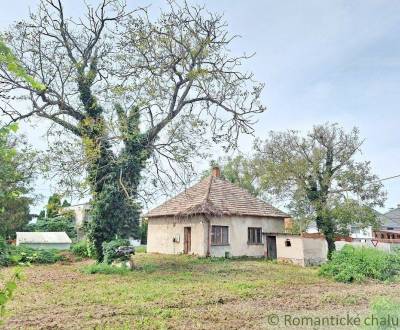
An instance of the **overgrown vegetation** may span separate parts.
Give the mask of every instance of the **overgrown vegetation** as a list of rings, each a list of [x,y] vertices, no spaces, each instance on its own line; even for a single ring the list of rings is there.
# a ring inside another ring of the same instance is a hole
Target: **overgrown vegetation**
[[[334,278],[337,282],[360,282],[370,279],[383,281],[393,279],[400,271],[400,253],[389,253],[378,249],[361,247],[357,248],[350,245],[346,245],[339,251],[334,252],[330,261],[320,267],[320,275]]]
[[[87,240],[82,240],[76,243],[71,246],[71,252],[76,256],[78,256],[84,258],[88,258],[92,257],[92,255],[90,249],[90,245],[89,245]]]
[[[103,247],[104,263],[109,264],[110,264],[114,261],[118,261],[116,260],[122,261],[127,259],[125,258],[120,259],[122,258],[116,252],[119,247],[124,246],[129,246],[130,244],[129,240],[125,239],[117,239],[109,242],[105,242],[103,243]]]
[[[63,257],[59,250],[37,249],[28,248],[28,247],[10,245],[0,238],[0,266],[24,265],[37,264],[51,264],[63,260]]]

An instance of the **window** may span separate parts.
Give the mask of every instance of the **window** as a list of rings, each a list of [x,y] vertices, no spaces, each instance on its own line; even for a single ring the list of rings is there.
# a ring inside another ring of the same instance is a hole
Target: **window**
[[[285,244],[286,247],[291,247],[291,243],[290,239],[286,239]]]
[[[262,228],[250,227],[248,229],[248,244],[262,244]]]
[[[211,235],[211,244],[214,245],[227,245],[229,244],[228,235],[228,226],[212,226]]]

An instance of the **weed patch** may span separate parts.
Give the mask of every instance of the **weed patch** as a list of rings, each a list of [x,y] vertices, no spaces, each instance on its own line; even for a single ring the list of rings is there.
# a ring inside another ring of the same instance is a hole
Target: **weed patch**
[[[320,275],[332,278],[339,282],[361,282],[370,279],[378,280],[382,281],[391,280],[400,272],[400,253],[389,253],[381,250],[370,248],[356,248],[346,244],[341,250],[334,253],[331,260],[320,267]]]

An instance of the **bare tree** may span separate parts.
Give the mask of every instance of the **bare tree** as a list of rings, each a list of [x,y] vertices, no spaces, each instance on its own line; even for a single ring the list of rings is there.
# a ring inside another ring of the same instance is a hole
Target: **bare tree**
[[[240,66],[247,56],[233,56],[228,49],[235,36],[229,36],[222,16],[210,13],[203,8],[170,1],[169,8],[154,21],[150,19],[145,8],[128,11],[125,4],[117,0],[104,0],[96,7],[87,6],[86,15],[75,19],[66,17],[62,0],[42,0],[37,12],[30,15],[28,20],[19,22],[8,31],[3,33],[3,38],[24,74],[19,74],[3,61],[0,70],[0,84],[1,110],[12,122],[34,116],[52,121],[59,137],[80,148],[81,162],[85,167],[94,201],[92,215],[94,219],[90,234],[101,260],[101,242],[111,239],[117,234],[124,235],[136,231],[139,208],[137,203],[138,189],[143,168],[152,160],[158,174],[167,173],[162,165],[169,164],[173,169],[178,164],[188,164],[193,155],[199,154],[206,141],[220,143],[226,148],[235,147],[240,133],[252,133],[253,115],[265,111],[260,102],[261,85],[254,82],[251,74],[241,73]],[[31,84],[33,78],[40,86]],[[21,106],[28,103],[29,107]]]

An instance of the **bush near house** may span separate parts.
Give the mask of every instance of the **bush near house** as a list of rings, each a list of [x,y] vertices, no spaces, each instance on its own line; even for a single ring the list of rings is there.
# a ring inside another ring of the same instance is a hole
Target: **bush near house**
[[[332,259],[325,264],[321,266],[319,274],[323,276],[335,278],[334,279],[339,282],[361,282],[368,279],[371,279],[383,281],[393,279],[396,275],[400,273],[400,253],[389,253],[381,250],[370,248],[357,248],[350,245],[345,245],[341,250],[333,253]]]

